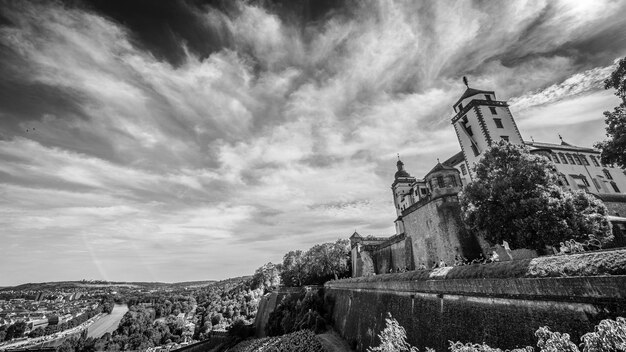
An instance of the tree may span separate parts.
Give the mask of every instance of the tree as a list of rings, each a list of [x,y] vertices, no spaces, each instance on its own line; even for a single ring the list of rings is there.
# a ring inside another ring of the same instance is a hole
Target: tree
[[[290,286],[301,287],[306,277],[307,273],[304,254],[302,250],[295,250],[287,253],[283,258],[282,270],[281,275],[281,280],[285,285]]]
[[[261,288],[266,290],[270,290],[279,286],[280,284],[280,270],[281,272],[280,264],[276,265],[270,262],[258,268],[253,276],[251,284],[253,288]]]
[[[503,141],[499,141],[485,151],[484,155],[475,168],[476,175],[473,181],[466,186],[460,196],[461,203],[466,223],[492,244],[499,244],[506,240],[513,248],[529,248],[541,251],[547,246],[556,245],[565,240],[574,239],[580,242],[589,240],[591,235],[603,244],[610,242],[613,238],[610,224],[606,218],[607,210],[603,204],[589,195],[579,191],[573,192],[561,189],[557,184],[558,174],[555,167],[544,157],[531,154],[525,146],[516,145]]]
[[[616,164],[622,168],[626,168],[626,57],[618,62],[617,67],[605,81],[605,89],[615,88],[615,95],[622,99],[622,103],[611,112],[607,111],[604,112],[606,127],[606,134],[609,139],[602,142],[598,142],[594,146],[602,150],[601,159],[604,164]]]

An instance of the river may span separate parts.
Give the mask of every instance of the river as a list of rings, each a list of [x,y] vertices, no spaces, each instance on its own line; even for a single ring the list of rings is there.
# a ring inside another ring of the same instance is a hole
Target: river
[[[108,332],[110,333],[114,331],[118,326],[120,321],[124,315],[129,309],[128,309],[127,305],[118,305],[116,304],[110,314],[106,315],[99,319],[91,325],[88,329],[88,337],[92,337],[97,338],[103,335]]]

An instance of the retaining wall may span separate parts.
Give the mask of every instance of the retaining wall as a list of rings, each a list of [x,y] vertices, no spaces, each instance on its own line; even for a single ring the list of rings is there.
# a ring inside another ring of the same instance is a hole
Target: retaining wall
[[[388,311],[407,331],[408,342],[422,350],[426,347],[432,347],[439,351],[447,351],[448,341],[486,343],[493,347],[507,349],[537,344],[534,332],[541,326],[549,326],[552,330],[569,333],[577,344],[581,334],[591,331],[601,319],[626,316],[626,250],[618,250],[568,256],[547,257],[493,264],[443,268],[435,270],[383,275],[334,281],[325,284],[325,300],[330,310],[335,328],[358,352],[379,344],[377,335],[384,327]]]

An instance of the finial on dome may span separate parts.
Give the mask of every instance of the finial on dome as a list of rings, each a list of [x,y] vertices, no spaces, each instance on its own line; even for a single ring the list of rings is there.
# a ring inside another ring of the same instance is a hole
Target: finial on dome
[[[563,143],[564,142],[562,137],[559,132],[558,136],[561,142]]]
[[[465,76],[463,76],[463,81],[465,85],[469,88],[468,81],[467,77]]]
[[[400,160],[400,157],[398,152],[397,155],[398,160]]]
[[[438,157],[437,159],[438,165],[440,163],[440,159]]]

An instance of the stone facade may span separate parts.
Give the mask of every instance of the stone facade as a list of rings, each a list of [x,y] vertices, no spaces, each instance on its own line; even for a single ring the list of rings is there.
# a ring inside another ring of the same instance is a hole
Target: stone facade
[[[487,258],[494,250],[502,261],[536,256],[536,252],[522,249],[505,249],[501,247],[491,247],[466,228],[463,222],[457,195],[473,176],[472,167],[479,161],[482,154],[496,140],[504,139],[511,143],[527,145],[532,153],[543,155],[553,163],[561,175],[560,186],[574,190],[583,190],[593,194],[604,202],[613,217],[625,217],[626,211],[626,175],[622,169],[601,165],[598,149],[574,146],[565,142],[557,144],[524,141],[506,101],[498,101],[494,92],[468,88],[453,107],[456,114],[451,120],[462,151],[443,162],[439,162],[423,179],[414,178],[405,170],[403,162],[398,157],[397,168],[391,188],[397,217],[394,222],[396,233],[393,237],[362,237],[355,232],[356,237],[351,237],[352,249],[353,276],[364,276],[424,267],[431,268],[443,264],[451,265],[458,258],[471,260],[482,255]],[[618,224],[619,219],[610,219],[615,225],[617,242],[621,243],[626,221]]]

